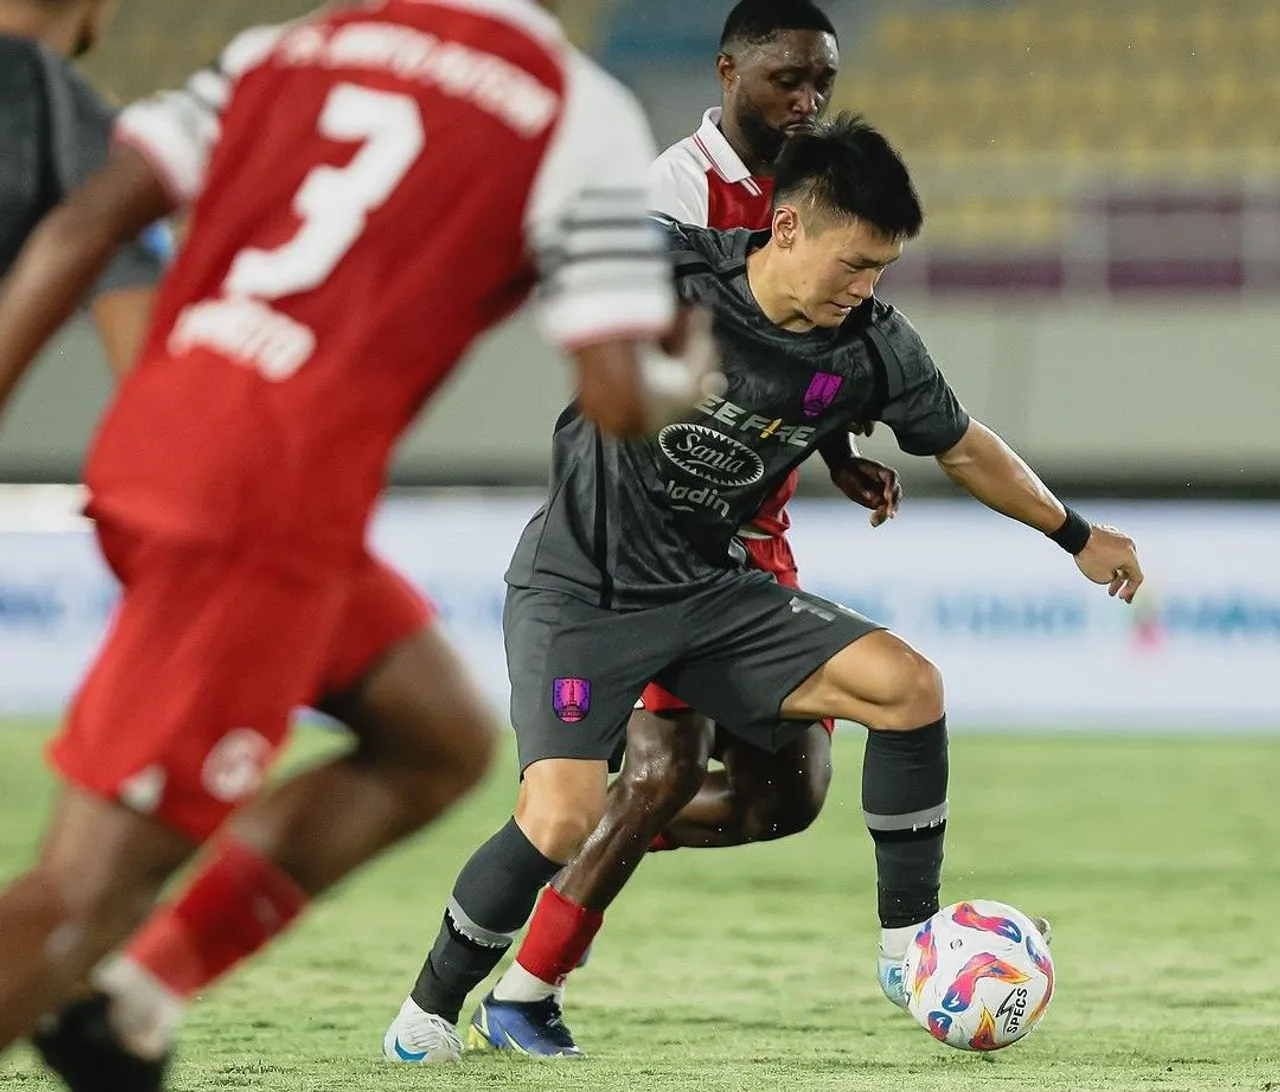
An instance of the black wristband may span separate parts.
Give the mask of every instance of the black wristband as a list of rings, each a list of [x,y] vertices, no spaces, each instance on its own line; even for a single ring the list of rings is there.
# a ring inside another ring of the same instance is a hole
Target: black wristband
[[[1077,555],[1083,551],[1089,540],[1091,533],[1091,525],[1079,513],[1064,505],[1066,516],[1064,523],[1056,531],[1046,534],[1050,539],[1072,555]]]

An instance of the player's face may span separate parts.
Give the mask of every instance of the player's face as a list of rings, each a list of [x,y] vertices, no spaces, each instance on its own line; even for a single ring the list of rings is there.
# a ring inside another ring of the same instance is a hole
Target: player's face
[[[767,42],[743,48],[736,56],[720,55],[717,60],[724,113],[733,119],[760,159],[772,163],[788,136],[810,125],[824,112],[833,89],[839,61],[835,37],[819,31],[794,30],[782,32]]]
[[[886,267],[899,258],[903,250],[903,240],[888,238],[868,223],[855,218],[833,219],[814,215],[810,209],[803,217],[800,210],[783,205],[774,213],[774,237],[786,240],[781,252],[785,260],[789,294],[800,312],[817,327],[835,327],[840,325],[852,311],[874,295],[874,289]]]
[[[73,50],[73,57],[83,56],[96,46],[115,12],[117,0],[87,0],[82,6],[81,17]]]

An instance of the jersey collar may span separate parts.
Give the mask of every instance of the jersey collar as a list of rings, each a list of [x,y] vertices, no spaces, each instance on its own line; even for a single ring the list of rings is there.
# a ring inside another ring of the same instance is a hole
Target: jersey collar
[[[752,178],[751,173],[725,137],[719,126],[722,118],[722,108],[714,107],[705,112],[702,123],[693,138],[695,143],[710,162],[718,175],[727,183],[739,183]]]

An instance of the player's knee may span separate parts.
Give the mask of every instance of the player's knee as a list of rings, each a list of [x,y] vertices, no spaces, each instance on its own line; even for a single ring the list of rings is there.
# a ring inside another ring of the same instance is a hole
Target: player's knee
[[[457,732],[451,734],[433,764],[438,769],[442,766],[447,770],[460,794],[469,791],[476,786],[494,764],[498,748],[498,729],[496,721],[483,710],[459,721]]]
[[[498,745],[498,725],[488,707],[478,702],[458,701],[439,709],[429,709],[420,703],[396,719],[386,718],[391,729],[384,732],[364,732],[362,747],[387,765],[447,790],[455,797],[470,790],[480,781],[494,761]]]
[[[561,805],[517,814],[518,821],[527,838],[543,855],[555,861],[568,862],[574,858],[603,817],[603,802],[599,808],[565,803]]]
[[[883,730],[910,731],[935,722],[943,716],[945,707],[944,688],[941,673],[932,662],[904,643],[896,650],[891,667],[891,684],[889,688],[889,699],[883,703],[878,723],[867,726]]]
[[[620,803],[628,809],[643,809],[645,813],[660,815],[664,824],[698,792],[706,773],[715,731],[708,720],[691,710],[661,716],[644,712],[634,715],[629,725],[625,767],[617,783],[617,795]]]
[[[806,771],[807,775],[790,795],[787,808],[784,815],[784,826],[787,834],[800,833],[811,826],[823,809],[831,783],[832,767],[829,758],[815,763]]]
[[[556,777],[557,771],[537,770],[541,763],[527,769],[514,816],[528,839],[545,857],[566,862],[573,858],[603,817],[605,806],[605,770],[601,762],[598,784],[593,778],[579,776],[581,771],[571,770],[567,777]]]
[[[831,779],[831,767],[829,762],[803,772],[806,775],[786,785],[772,785],[767,791],[754,793],[743,813],[743,841],[766,841],[790,836],[807,830],[817,818],[824,806]]]
[[[629,810],[642,809],[646,813],[660,813],[669,818],[694,796],[701,785],[706,772],[706,760],[701,755],[692,753],[651,755],[643,762],[629,762],[619,781],[620,803]]]

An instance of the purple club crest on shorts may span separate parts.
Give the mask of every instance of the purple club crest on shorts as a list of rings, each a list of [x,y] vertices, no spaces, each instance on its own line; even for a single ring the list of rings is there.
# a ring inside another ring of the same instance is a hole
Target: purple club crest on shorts
[[[843,383],[843,377],[830,373],[817,372],[811,381],[803,399],[803,412],[806,417],[816,417],[829,407],[838,393]]]
[[[552,704],[554,712],[561,721],[571,724],[581,722],[589,714],[591,699],[591,684],[589,680],[575,677],[561,677],[555,679],[553,685]]]

